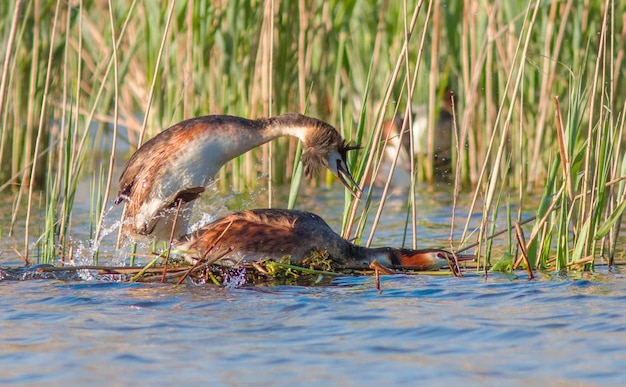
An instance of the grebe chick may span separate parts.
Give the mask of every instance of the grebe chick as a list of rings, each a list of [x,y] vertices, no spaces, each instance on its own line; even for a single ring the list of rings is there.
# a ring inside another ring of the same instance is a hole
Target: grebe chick
[[[219,170],[226,162],[260,145],[282,136],[295,136],[303,141],[302,158],[305,174],[309,177],[319,172],[322,167],[329,169],[354,194],[360,189],[350,174],[346,161],[347,152],[360,147],[348,145],[334,127],[320,120],[299,114],[284,114],[279,116],[254,120],[226,115],[211,115],[189,119],[170,127],[149,140],[133,154],[120,177],[120,188],[116,204],[127,200],[126,216],[123,232],[139,239],[143,237],[160,240],[168,240],[176,218],[175,238],[185,234],[193,202],[202,193]],[[177,207],[179,200],[183,203],[177,220]]]
[[[454,260],[452,253],[443,250],[433,249],[415,250],[389,247],[369,248],[354,245],[334,232],[322,218],[313,213],[294,210],[278,209],[254,209],[234,213],[207,225],[184,237],[176,245],[176,249],[184,252],[186,261],[193,262],[202,257],[210,250],[211,257],[226,253],[216,263],[228,266],[265,259],[279,260],[287,254],[295,264],[315,252],[328,252],[330,258],[338,267],[368,265],[375,259],[383,265],[412,267],[417,270],[437,270],[448,266],[448,259]],[[457,255],[457,260],[469,260],[476,257],[468,255]]]

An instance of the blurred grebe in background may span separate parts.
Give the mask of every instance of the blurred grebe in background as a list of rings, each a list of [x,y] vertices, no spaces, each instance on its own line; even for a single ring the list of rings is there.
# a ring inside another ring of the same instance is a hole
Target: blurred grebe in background
[[[391,119],[384,122],[382,140],[387,141],[384,150],[384,159],[374,184],[381,185],[386,182],[393,161],[398,153],[397,161],[391,185],[397,187],[409,186],[411,181],[411,158],[413,158],[415,167],[419,168],[417,161],[419,157],[428,157],[428,105],[418,105],[412,107],[411,126],[407,122],[405,126],[403,114],[397,114]],[[452,111],[454,94],[450,91],[446,91],[435,123],[433,141],[433,161],[435,179],[446,179],[450,173],[453,141],[453,118]],[[413,142],[413,152],[411,152],[411,138]]]

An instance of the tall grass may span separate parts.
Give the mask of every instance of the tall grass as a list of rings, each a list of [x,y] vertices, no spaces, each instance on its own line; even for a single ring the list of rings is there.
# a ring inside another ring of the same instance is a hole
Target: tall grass
[[[626,113],[624,55],[626,5],[616,2],[477,1],[427,2],[301,0],[297,2],[261,1],[211,1],[169,2],[167,8],[150,1],[19,1],[0,4],[0,31],[3,56],[0,90],[0,188],[14,196],[15,207],[28,203],[29,214],[43,214],[45,227],[24,230],[24,253],[37,244],[47,261],[68,251],[77,182],[99,170],[92,219],[101,219],[116,188],[114,171],[128,155],[116,155],[117,146],[127,144],[131,150],[170,125],[193,116],[217,113],[256,117],[291,111],[305,112],[337,126],[345,136],[364,145],[364,150],[350,159],[357,178],[375,175],[381,162],[382,124],[394,114],[409,116],[412,105],[427,104],[429,113],[429,152],[410,165],[415,184],[438,184],[433,158],[434,129],[442,91],[449,87],[455,94],[456,151],[452,165],[456,193],[473,197],[472,212],[481,212],[483,220],[476,231],[467,218],[462,235],[451,235],[452,248],[480,242],[481,267],[491,264],[492,251],[486,247],[500,205],[515,196],[519,209],[527,206],[529,194],[542,190],[542,199],[523,246],[532,267],[562,269],[584,263],[586,257],[615,257],[626,193],[625,184],[624,117]],[[285,138],[240,157],[221,171],[218,186],[224,190],[257,190],[259,172],[269,177],[269,187],[301,179],[296,140]],[[384,210],[386,194],[375,204],[369,191],[360,205],[347,195],[344,235],[372,244],[378,217]],[[407,231],[414,242],[421,207],[412,188],[407,197]],[[362,240],[366,222],[374,222],[372,234]],[[43,190],[43,201],[33,200]],[[295,188],[289,206],[296,203]],[[403,129],[412,130],[410,119]]]

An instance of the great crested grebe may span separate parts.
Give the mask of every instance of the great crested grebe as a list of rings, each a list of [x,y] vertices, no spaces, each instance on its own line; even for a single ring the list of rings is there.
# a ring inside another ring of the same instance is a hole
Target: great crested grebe
[[[216,262],[226,266],[233,266],[239,263],[257,261],[261,259],[271,259],[278,260],[288,254],[294,263],[300,262],[314,252],[327,252],[332,262],[338,266],[369,265],[374,259],[382,265],[410,267],[419,270],[435,270],[449,266],[449,259],[454,262],[453,254],[444,250],[432,249],[415,250],[388,247],[368,248],[355,245],[336,234],[322,218],[315,214],[296,210],[276,209],[254,209],[234,213],[207,225],[190,234],[183,237],[175,244],[176,248],[184,254],[187,261],[193,262],[209,253],[213,256],[225,255]],[[474,259],[474,255],[457,255],[457,261]]]
[[[411,124],[411,133],[407,122],[405,131],[400,135],[404,122],[404,116],[399,114],[392,119],[387,121],[383,124],[383,140],[387,138],[387,144],[384,150],[385,154],[385,160],[390,163],[396,156],[398,147],[402,148],[398,155],[397,166],[402,168],[396,168],[392,185],[405,185],[410,183],[411,163],[410,159],[411,151],[411,136],[413,143],[413,157],[420,155],[428,155],[428,105],[420,105],[412,107]],[[439,114],[435,123],[433,142],[433,159],[436,177],[444,177],[449,173],[452,153],[453,118],[452,114],[454,94],[450,91],[446,91],[444,98],[440,107]],[[386,176],[385,170],[378,176]]]
[[[284,114],[272,118],[250,119],[226,115],[211,115],[189,119],[170,127],[149,140],[134,153],[128,162],[119,180],[120,188],[116,204],[127,200],[126,217],[123,228],[124,232],[136,238],[149,237],[153,239],[168,240],[175,222],[174,236],[179,237],[185,233],[193,202],[202,193],[219,170],[226,162],[260,145],[282,136],[298,137],[303,143],[302,159],[305,173],[309,177],[319,172],[322,167],[326,167],[354,194],[360,189],[349,172],[346,161],[347,152],[360,147],[348,145],[334,127],[320,120],[299,114]],[[182,205],[179,212],[177,208],[180,201]]]

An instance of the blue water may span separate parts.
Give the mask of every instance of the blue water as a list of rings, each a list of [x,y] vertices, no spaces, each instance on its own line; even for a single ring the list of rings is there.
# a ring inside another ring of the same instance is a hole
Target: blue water
[[[0,283],[0,351],[0,384],[59,385],[208,385],[344,385],[348,386],[407,385],[599,385],[618,385],[626,382],[626,323],[624,274],[600,272],[589,279],[552,278],[542,275],[534,282],[496,274],[486,279],[473,273],[462,278],[406,275],[383,277],[381,295],[371,277],[337,279],[330,287],[253,287],[233,289],[191,285],[154,285],[122,283],[38,280]]]
[[[325,286],[249,286],[241,288],[221,288],[210,285],[160,285],[120,283],[76,275],[69,276],[30,274],[17,270],[0,270],[0,385],[104,385],[108,386],[169,385],[357,386],[432,385],[437,386],[626,385],[626,280],[618,268],[611,272],[601,265],[594,274],[562,275],[537,273],[538,279],[529,282],[524,271],[514,276],[491,274],[486,278],[470,271],[462,278],[422,275],[382,276],[382,295],[377,291],[373,277],[342,277]],[[448,191],[419,192],[418,247],[439,247],[447,244],[452,203]],[[341,227],[342,198],[337,192],[317,188],[310,197],[306,192],[298,206],[321,214],[336,231]],[[402,245],[405,201],[392,198],[382,217],[374,244]],[[22,237],[4,233],[0,242],[0,267],[18,267],[22,261],[12,248],[20,249]],[[116,229],[102,240],[101,265],[113,261],[120,254],[114,250]],[[73,241],[86,247],[88,227],[78,221],[73,226]],[[460,202],[455,238],[460,234],[468,204]],[[121,209],[114,208],[105,227],[110,227]]]

